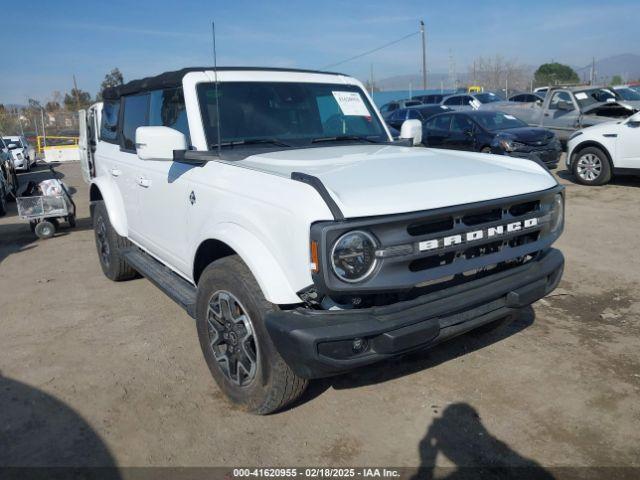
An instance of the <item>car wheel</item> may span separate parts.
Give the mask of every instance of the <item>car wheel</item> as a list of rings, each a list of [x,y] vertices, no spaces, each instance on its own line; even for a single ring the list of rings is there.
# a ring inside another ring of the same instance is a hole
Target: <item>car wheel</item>
[[[4,216],[7,212],[7,208],[6,207],[7,203],[6,194],[4,186],[0,183],[0,216]]]
[[[47,239],[53,237],[55,233],[56,229],[56,225],[52,222],[47,220],[43,220],[35,225],[34,232],[38,238],[43,239]]]
[[[230,400],[250,412],[258,414],[269,414],[282,408],[299,397],[307,387],[307,381],[295,375],[276,350],[266,329],[264,322],[266,314],[279,308],[265,299],[259,286],[246,265],[236,256],[229,256],[214,262],[205,269],[198,284],[196,311],[197,330],[202,351],[212,376],[220,388]]]
[[[492,151],[490,147],[486,146],[479,151],[482,153],[488,154],[492,153]]]
[[[110,223],[107,211],[103,201],[96,202],[93,213],[93,222],[95,239],[98,255],[103,272],[108,278],[114,281],[120,281],[132,279],[136,276],[136,272],[125,260],[122,251],[133,246],[127,239],[117,234]]]
[[[577,153],[573,162],[572,169],[574,175],[578,182],[584,185],[598,186],[603,185],[609,182],[612,176],[611,167],[607,155],[600,148],[594,147],[589,147],[581,150]]]

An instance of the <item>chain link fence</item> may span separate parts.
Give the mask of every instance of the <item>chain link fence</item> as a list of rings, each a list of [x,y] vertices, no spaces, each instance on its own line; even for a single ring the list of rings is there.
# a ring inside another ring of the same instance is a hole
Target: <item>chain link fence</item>
[[[14,135],[23,135],[29,139],[34,145],[36,136],[78,136],[78,116],[77,112],[64,111],[48,112],[41,110],[31,110],[26,109],[17,111],[0,113],[0,134],[5,136]]]

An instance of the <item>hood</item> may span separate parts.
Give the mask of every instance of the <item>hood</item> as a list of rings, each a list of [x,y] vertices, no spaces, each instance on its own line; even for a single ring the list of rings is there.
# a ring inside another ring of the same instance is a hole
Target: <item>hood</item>
[[[499,137],[512,139],[512,140],[529,145],[545,145],[552,141],[555,137],[554,133],[549,130],[543,128],[529,127],[519,127],[521,128],[516,128],[499,131],[497,133]]]
[[[558,183],[543,167],[535,163],[503,156],[422,148],[384,145],[353,145],[289,150],[254,155],[233,163],[246,167],[289,178],[292,172],[302,172],[319,178],[344,214],[346,218],[350,218],[410,212],[466,204],[550,189]]]

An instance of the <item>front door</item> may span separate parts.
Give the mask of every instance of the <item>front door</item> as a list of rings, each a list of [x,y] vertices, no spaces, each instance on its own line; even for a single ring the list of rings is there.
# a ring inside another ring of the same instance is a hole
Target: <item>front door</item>
[[[640,169],[640,114],[636,114],[633,118],[617,126],[618,127],[617,148],[617,156],[616,167]]]
[[[546,112],[544,114],[542,124],[545,128],[549,128],[555,132],[559,139],[566,140],[572,132],[574,132],[577,126],[579,114],[579,109],[572,96],[568,91],[559,91],[553,93]]]

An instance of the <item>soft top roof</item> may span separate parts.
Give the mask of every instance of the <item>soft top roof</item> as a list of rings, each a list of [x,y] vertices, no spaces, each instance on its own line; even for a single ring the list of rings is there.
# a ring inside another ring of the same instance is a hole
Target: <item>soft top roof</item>
[[[182,80],[185,75],[190,72],[205,71],[215,71],[215,67],[189,67],[178,70],[167,72],[154,76],[132,81],[116,87],[105,88],[102,93],[103,100],[115,100],[122,96],[127,95],[144,92],[152,90],[182,86]],[[217,67],[217,71],[267,71],[286,72],[313,73],[333,75],[343,75],[339,73],[300,69],[257,67]]]

